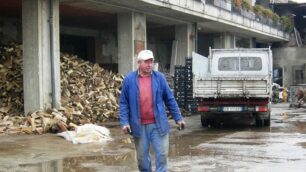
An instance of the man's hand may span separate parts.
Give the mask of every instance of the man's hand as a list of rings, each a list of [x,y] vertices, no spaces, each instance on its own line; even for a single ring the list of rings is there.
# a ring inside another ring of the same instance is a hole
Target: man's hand
[[[132,132],[131,131],[130,125],[126,125],[121,128],[124,134],[128,134]]]
[[[184,130],[185,126],[185,124],[184,120],[181,120],[177,122],[178,127],[176,128],[179,130]]]

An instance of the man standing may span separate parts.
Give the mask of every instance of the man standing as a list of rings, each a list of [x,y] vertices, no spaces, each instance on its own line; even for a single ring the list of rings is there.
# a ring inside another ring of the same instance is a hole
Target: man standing
[[[134,139],[137,155],[138,167],[141,172],[151,172],[151,161],[149,153],[151,144],[153,148],[155,156],[156,172],[167,172],[167,161],[169,145],[169,136],[170,124],[169,124],[165,108],[165,104],[177,124],[179,129],[185,129],[185,123],[181,114],[179,108],[163,74],[152,70],[154,61],[154,57],[152,51],[148,50],[143,50],[137,55],[138,63],[138,70],[128,73],[123,82],[120,99],[120,124],[124,133],[128,133],[132,135]]]

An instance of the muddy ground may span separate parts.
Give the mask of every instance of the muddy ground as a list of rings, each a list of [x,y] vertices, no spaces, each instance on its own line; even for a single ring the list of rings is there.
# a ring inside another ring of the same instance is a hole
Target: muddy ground
[[[296,109],[288,108],[288,104],[282,104],[276,104],[272,105],[271,127],[265,127],[261,128],[253,126],[254,120],[242,121],[225,121],[223,126],[212,128],[202,128],[199,115],[195,115],[191,117],[186,117],[187,128],[182,131],[176,130],[173,121],[170,137],[169,168],[169,172],[198,172],[207,171],[211,172],[228,171],[291,171],[306,171],[306,109]],[[118,122],[105,124],[110,129],[113,141],[103,144],[89,144],[75,145],[53,134],[38,135],[6,136],[0,136],[0,172],[4,171],[21,172],[115,172],[137,171],[137,164],[135,157],[134,144],[129,142],[129,136],[121,133]]]

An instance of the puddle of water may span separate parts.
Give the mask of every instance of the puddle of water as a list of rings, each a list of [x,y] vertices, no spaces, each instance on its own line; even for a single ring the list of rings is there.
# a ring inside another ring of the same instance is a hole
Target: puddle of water
[[[298,144],[300,145],[304,148],[306,149],[306,142],[302,142]],[[305,154],[305,156],[306,156],[306,155]]]
[[[187,128],[182,131],[172,130],[170,135],[169,156],[169,172],[233,171],[304,171],[306,167],[306,121],[299,119],[306,119],[306,114],[295,113],[286,123],[275,123],[280,120],[284,120],[282,116],[273,114],[271,123],[271,127],[258,128],[250,125],[241,126],[233,125],[225,125],[221,127],[213,128],[202,128],[200,122],[200,116],[186,118]],[[74,145],[52,135],[34,136],[27,137],[27,141],[22,137],[14,140],[6,138],[1,140],[0,151],[0,172],[4,171],[33,172],[67,172],[97,172],[101,171],[105,172],[137,171],[137,163],[135,155],[135,151],[133,143],[125,143],[124,140],[129,137],[120,133],[120,129],[117,123],[111,123],[106,125],[111,131],[113,135],[114,141],[104,145],[87,144],[83,145]]]
[[[9,165],[2,164],[0,165],[2,169],[7,169],[3,171],[7,171],[30,172],[56,172],[60,171],[67,172],[76,172],[74,171],[83,172],[97,172],[101,171],[106,172],[120,172],[133,171],[137,170],[137,166],[136,162],[135,151],[130,149],[120,149],[108,150],[106,151],[102,150],[99,152],[93,153],[93,155],[79,156],[68,157],[61,159],[48,161],[43,158],[40,159],[38,163],[32,162],[33,163],[15,164],[7,164]],[[34,156],[38,157],[41,155],[37,154]]]
[[[268,169],[271,171],[292,171],[292,169],[304,171],[306,164],[306,153],[305,144],[306,135],[297,133],[275,133],[244,131],[238,131],[223,137],[213,139],[215,140],[204,141],[198,145],[190,148],[189,150],[189,155],[186,154],[182,156],[172,156],[171,159],[173,171],[210,171],[264,171]],[[188,136],[191,138],[194,136]]]
[[[103,171],[132,171],[137,168],[135,157],[135,152],[132,144],[123,142],[130,136],[120,135],[120,128],[117,128],[112,132],[116,134],[114,141],[106,144],[81,144],[75,145],[70,142],[66,141],[62,138],[51,134],[37,136],[33,135],[29,136],[17,136],[13,137],[9,136],[2,138],[0,146],[0,172],[4,171],[21,172],[55,172],[66,171],[70,172],[77,171],[92,172],[101,171],[100,165],[104,166]]]
[[[64,166],[63,170],[66,171],[70,171],[74,170],[77,171],[80,169],[85,168],[95,172],[100,170],[103,169],[103,171],[112,171],[123,172],[136,170],[137,165],[135,164],[136,160],[135,153],[134,151],[130,151],[125,153],[122,153],[119,149],[119,151],[111,153],[107,154],[109,155],[93,156],[75,157],[69,158],[65,158],[63,161]]]

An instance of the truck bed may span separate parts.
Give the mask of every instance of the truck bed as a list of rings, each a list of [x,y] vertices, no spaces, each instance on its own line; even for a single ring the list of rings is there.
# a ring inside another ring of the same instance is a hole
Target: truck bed
[[[195,79],[195,83],[193,85],[194,97],[203,98],[220,98],[225,97],[223,98],[230,97],[259,97],[264,98],[270,96],[270,90],[269,85],[270,85],[268,77],[259,77],[253,76],[255,77],[212,77],[201,79]]]

